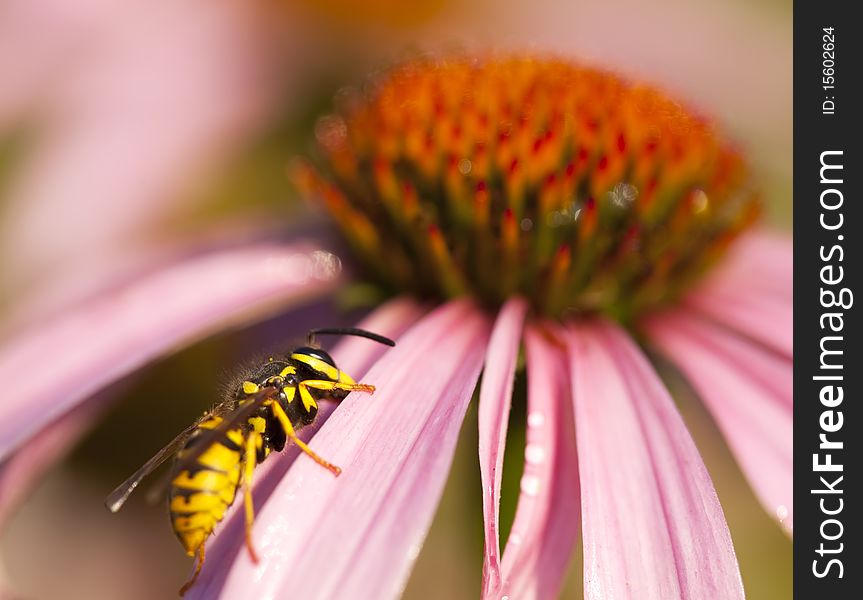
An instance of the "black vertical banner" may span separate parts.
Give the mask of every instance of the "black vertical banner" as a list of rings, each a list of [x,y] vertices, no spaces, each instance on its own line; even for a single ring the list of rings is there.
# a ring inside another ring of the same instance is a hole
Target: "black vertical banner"
[[[863,163],[861,159],[863,129],[858,115],[863,108],[860,80],[863,63],[863,31],[852,13],[856,3],[804,1],[794,3],[794,400],[794,520],[794,586],[796,598],[839,599],[863,598],[863,565],[860,548],[863,543],[860,526],[863,442],[863,351],[863,327],[858,304],[863,303],[861,239],[863,235]]]

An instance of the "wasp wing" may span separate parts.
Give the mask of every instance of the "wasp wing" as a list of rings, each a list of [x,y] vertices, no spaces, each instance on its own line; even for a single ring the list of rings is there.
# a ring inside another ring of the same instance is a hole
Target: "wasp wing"
[[[222,438],[231,430],[248,418],[262,403],[271,398],[277,392],[276,388],[267,387],[261,389],[252,399],[235,408],[231,405],[223,404],[216,407],[182,432],[114,490],[106,499],[105,505],[112,512],[119,511],[141,480],[148,475],[170,457],[176,455],[182,450],[192,434],[203,421],[212,417],[226,415],[217,427],[206,431],[196,439],[195,444],[179,457],[176,469],[180,470],[192,464],[216,441]]]
[[[144,477],[148,475],[180,450],[193,432],[203,419],[199,419],[180,433],[175,438],[159,451],[127,479],[108,495],[105,501],[106,506],[112,513],[120,510],[128,498]]]
[[[216,442],[226,437],[228,432],[242,424],[265,402],[275,397],[278,391],[275,387],[266,387],[260,389],[255,395],[230,411],[225,410],[222,406],[215,408],[211,416],[224,416],[222,422],[216,427],[212,429],[202,430],[202,434],[196,437],[192,446],[184,449],[174,468],[178,472],[191,466]]]

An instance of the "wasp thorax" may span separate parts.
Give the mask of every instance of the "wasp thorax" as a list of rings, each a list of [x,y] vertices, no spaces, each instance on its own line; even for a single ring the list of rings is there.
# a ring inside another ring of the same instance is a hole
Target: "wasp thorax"
[[[670,300],[689,284],[759,212],[741,156],[717,138],[711,126],[652,88],[629,84],[608,73],[556,60],[511,57],[480,60],[458,59],[413,61],[386,73],[364,91],[340,94],[338,112],[320,120],[316,132],[320,152],[317,166],[299,165],[296,178],[310,198],[321,199],[358,255],[379,281],[397,290],[444,298],[469,294],[494,307],[516,294],[528,297],[537,312],[556,316],[571,311],[601,311],[622,319]]]

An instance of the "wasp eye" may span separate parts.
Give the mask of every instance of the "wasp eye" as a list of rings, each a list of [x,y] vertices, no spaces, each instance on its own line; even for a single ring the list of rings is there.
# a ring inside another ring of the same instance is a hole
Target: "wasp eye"
[[[334,367],[336,366],[333,358],[328,353],[321,349],[306,346],[298,348],[293,351],[293,354],[300,354],[310,356],[320,360]]]

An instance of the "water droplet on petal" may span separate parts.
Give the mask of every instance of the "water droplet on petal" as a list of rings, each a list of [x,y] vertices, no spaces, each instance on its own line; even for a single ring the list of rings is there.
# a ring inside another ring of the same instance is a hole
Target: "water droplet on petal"
[[[709,199],[707,195],[704,191],[699,189],[694,192],[693,197],[693,208],[695,213],[699,213],[704,212],[708,208],[709,204]]]
[[[545,448],[538,444],[528,444],[525,449],[525,461],[534,465],[542,464],[545,460],[546,454]]]
[[[420,552],[421,548],[421,544],[414,544],[409,547],[408,552],[408,556],[411,561],[415,560],[418,556]]]
[[[458,165],[458,169],[461,174],[466,176],[470,174],[472,170],[472,162],[465,158],[464,158],[459,161]]]
[[[784,521],[788,517],[789,513],[788,508],[784,505],[779,505],[776,510],[776,514],[780,522]]]
[[[309,257],[307,276],[316,279],[324,281],[333,279],[338,276],[342,269],[342,264],[340,258],[334,254],[322,250],[318,250],[311,253]]]
[[[347,126],[344,120],[337,116],[330,115],[320,118],[315,126],[315,136],[318,142],[324,147],[332,150],[340,148],[345,142],[347,137]]]
[[[529,413],[527,421],[529,427],[534,427],[538,428],[543,426],[545,421],[545,415],[540,412]]]
[[[522,536],[517,533],[513,533],[509,536],[508,543],[515,545],[517,545],[521,544],[522,540]]]
[[[520,488],[523,493],[529,496],[534,496],[538,494],[540,487],[540,479],[534,475],[524,475],[521,480]]]
[[[617,206],[621,208],[626,208],[630,206],[638,196],[638,189],[633,185],[621,182],[616,184],[613,189],[613,190],[608,193],[610,200]]]

